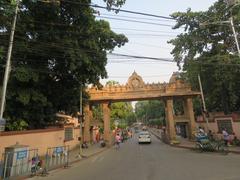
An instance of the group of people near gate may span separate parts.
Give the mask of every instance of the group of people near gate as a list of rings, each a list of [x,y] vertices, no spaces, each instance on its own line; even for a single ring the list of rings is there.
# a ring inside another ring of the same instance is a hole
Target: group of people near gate
[[[120,144],[120,143],[125,141],[123,140],[126,140],[130,138],[132,138],[133,135],[131,130],[125,130],[117,129],[115,133],[115,144]]]
[[[196,139],[199,140],[206,138],[212,141],[216,140],[215,139],[214,134],[210,129],[207,134],[204,129],[205,128],[200,127],[199,126],[198,131],[196,134]],[[221,133],[222,133],[222,139],[224,140],[225,144],[226,145],[230,144],[231,141],[235,138],[237,137],[235,135],[234,138],[231,138],[231,136],[228,132],[226,128],[224,128]]]

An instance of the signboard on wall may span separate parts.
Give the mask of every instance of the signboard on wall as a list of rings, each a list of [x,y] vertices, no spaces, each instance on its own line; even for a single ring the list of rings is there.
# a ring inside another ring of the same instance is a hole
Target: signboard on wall
[[[18,160],[27,158],[27,155],[28,151],[26,150],[22,150],[24,151],[19,151],[18,150],[16,159]]]
[[[63,153],[63,147],[56,147],[54,152],[57,154],[59,154]]]

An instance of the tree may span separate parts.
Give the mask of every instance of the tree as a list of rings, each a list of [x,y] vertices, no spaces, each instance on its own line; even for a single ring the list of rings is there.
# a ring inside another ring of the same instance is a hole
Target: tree
[[[126,125],[130,123],[126,122],[128,121],[130,116],[132,116],[133,112],[133,108],[130,102],[118,102],[111,104],[111,123],[113,128],[114,126],[115,119],[116,120],[120,121],[120,124],[124,124],[124,126],[128,126]]]
[[[122,127],[127,127],[125,126],[130,125],[135,122],[136,122],[136,118],[134,112],[133,113],[133,108],[130,102],[115,102],[117,103],[112,103],[110,108],[111,108],[111,128],[113,129],[115,128],[115,124],[114,124],[116,120],[121,121],[119,122],[124,122]],[[94,118],[99,120],[103,120],[103,113],[101,108],[100,105],[98,105],[93,108],[93,116]],[[113,80],[106,82],[106,85],[115,86],[115,85],[119,85],[119,82]]]
[[[93,106],[92,110],[93,112],[93,118],[96,120],[101,122],[102,121],[103,123],[103,112],[100,104]]]
[[[12,72],[9,80],[5,116],[9,119],[8,123],[12,124],[17,121],[22,120],[29,124],[29,128],[41,128],[54,122],[54,116],[56,112],[62,111],[68,114],[75,114],[79,108],[79,95],[80,87],[89,84],[98,84],[100,79],[108,76],[105,68],[107,61],[107,52],[112,51],[116,46],[120,47],[128,41],[124,35],[115,33],[111,30],[108,22],[101,20],[96,20],[93,14],[94,10],[89,6],[85,6],[91,2],[84,0],[62,1],[53,1],[49,3],[38,1],[33,1],[23,0],[20,6],[20,10],[17,22],[13,52],[12,57]],[[0,5],[0,10],[3,6],[4,16],[0,18],[0,30],[4,31],[5,35],[9,33],[11,21],[11,11],[5,8],[5,4],[9,5],[7,0]],[[6,52],[8,41],[7,35],[4,40],[0,42],[0,47]],[[1,64],[5,64],[5,58],[1,58]],[[84,92],[84,99],[87,99],[87,94]],[[112,4],[118,6],[121,4]]]
[[[111,104],[111,123],[112,129],[114,126],[114,121],[117,120],[126,122],[124,124],[125,127],[127,124],[131,124],[131,122],[134,122],[134,118],[135,118],[133,111],[133,108],[130,102],[118,102]],[[119,85],[119,82],[115,81],[116,80],[111,80],[106,83],[106,85],[114,86]]]
[[[118,8],[125,4],[125,1],[127,0],[104,0],[104,2],[106,2],[108,8],[110,11],[113,6],[115,7],[119,7]]]
[[[158,100],[152,100],[150,101],[141,101],[136,103],[135,107],[135,111],[137,119],[145,121],[146,123],[150,123],[150,125],[152,121],[154,123],[151,125],[155,124],[155,125],[160,123],[162,121],[163,125],[164,124],[163,122],[165,118],[165,106],[163,102]]]
[[[183,115],[184,114],[183,99],[174,99],[173,104],[174,111],[176,115]]]
[[[219,0],[206,11],[197,12],[193,12],[189,8],[186,13],[180,12],[176,12],[171,15],[177,22],[173,29],[183,28],[184,32],[168,42],[175,46],[171,53],[173,54],[175,60],[180,68],[180,63],[183,62],[183,78],[187,79],[192,85],[194,88],[199,89],[197,75],[200,74],[205,95],[207,107],[209,111],[225,111],[226,113],[238,110],[240,109],[240,95],[239,91],[240,85],[240,60],[236,52],[236,46],[231,28],[229,24],[221,24],[229,20],[230,16],[233,17],[236,29],[240,33],[240,29],[238,25],[240,22],[240,6],[236,6],[230,10],[224,0]]]
[[[111,86],[119,85],[119,82],[115,81],[116,80],[111,80],[107,82],[106,85]]]

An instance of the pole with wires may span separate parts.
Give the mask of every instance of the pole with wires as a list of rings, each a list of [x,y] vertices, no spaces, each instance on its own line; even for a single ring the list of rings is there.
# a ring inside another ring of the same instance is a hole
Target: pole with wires
[[[80,99],[79,109],[80,107],[79,112],[79,123],[80,127],[78,128],[80,128],[79,133],[80,137],[79,138],[79,158],[83,157],[82,156],[82,149],[83,135],[82,131],[83,115],[83,111],[82,104],[83,106],[82,99],[82,84],[80,87],[80,97],[79,101]]]
[[[225,2],[229,7],[231,15],[230,20],[229,19],[231,27],[233,32],[234,38],[236,45],[239,57],[240,57],[240,51],[239,44],[237,36],[235,29],[234,23],[233,20],[232,12],[233,8],[240,5],[240,1],[238,0],[225,0]]]
[[[5,107],[6,95],[7,85],[11,68],[11,61],[10,63],[12,53],[12,49],[14,37],[15,30],[17,18],[18,10],[19,0],[17,0],[15,9],[14,18],[12,24],[11,31],[10,35],[9,44],[7,55],[6,65],[5,70],[3,84],[1,98],[0,116],[1,120],[3,118],[4,108]]]
[[[236,45],[238,53],[239,58],[240,56],[240,51],[239,44],[237,36],[234,25],[232,16],[230,19],[230,22],[233,33]]]
[[[198,74],[199,88],[200,86],[201,98],[202,99],[204,114],[203,112],[204,118],[206,120],[207,128],[207,132],[209,129],[209,125],[208,121],[207,112],[205,101],[205,100],[202,87],[201,79],[199,74]]]

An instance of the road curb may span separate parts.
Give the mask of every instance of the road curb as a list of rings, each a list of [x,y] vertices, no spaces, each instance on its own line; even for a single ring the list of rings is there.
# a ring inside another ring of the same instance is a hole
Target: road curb
[[[112,147],[106,147],[101,150],[97,152],[95,152],[80,159],[77,159],[73,161],[69,162],[69,165],[76,163],[89,158],[99,154],[111,148]]]
[[[178,145],[168,144],[169,146],[179,148],[193,150],[196,148],[182,145]],[[153,130],[150,130],[153,135],[159,139],[162,140],[160,136],[156,134]],[[229,153],[240,154],[240,151],[229,150]]]
[[[170,146],[180,148],[185,149],[196,150],[194,149],[196,148],[187,146],[179,145],[173,145],[169,144]],[[231,153],[236,154],[240,154],[240,151],[229,150],[228,152]]]

